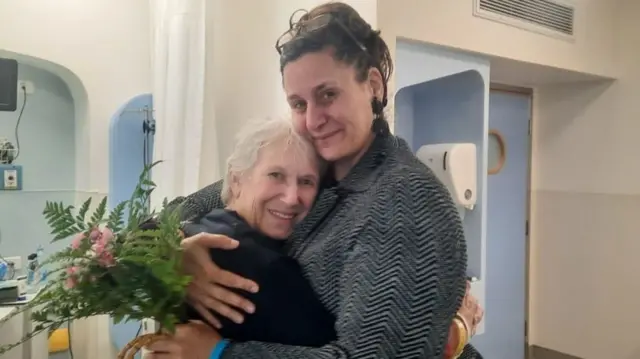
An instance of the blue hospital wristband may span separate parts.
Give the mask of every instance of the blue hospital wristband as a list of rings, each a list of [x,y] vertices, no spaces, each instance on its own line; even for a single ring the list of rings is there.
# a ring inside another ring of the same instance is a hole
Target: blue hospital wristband
[[[229,344],[229,340],[223,339],[217,343],[212,352],[209,359],[220,359],[221,357],[223,352]]]

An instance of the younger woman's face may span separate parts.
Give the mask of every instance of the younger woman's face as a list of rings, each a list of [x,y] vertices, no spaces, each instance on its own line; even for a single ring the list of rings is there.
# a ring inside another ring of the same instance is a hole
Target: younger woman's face
[[[355,162],[365,151],[373,137],[371,130],[373,116],[371,103],[374,96],[381,98],[382,80],[378,70],[370,70],[368,79],[363,82],[357,81],[356,72],[353,66],[334,60],[331,49],[304,55],[286,65],[283,70],[283,80],[284,88],[297,130],[311,139],[317,151],[325,160],[333,162]]]

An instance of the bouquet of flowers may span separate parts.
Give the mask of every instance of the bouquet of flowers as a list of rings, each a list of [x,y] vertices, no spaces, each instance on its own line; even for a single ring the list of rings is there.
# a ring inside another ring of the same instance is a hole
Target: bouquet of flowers
[[[191,278],[181,273],[182,252],[178,208],[169,209],[165,200],[161,211],[157,213],[151,212],[148,205],[150,196],[156,186],[148,177],[155,163],[145,168],[130,199],[117,205],[108,214],[106,197],[99,203],[91,216],[87,219],[91,203],[90,198],[77,209],[61,203],[46,203],[43,214],[52,230],[53,242],[73,238],[69,247],[54,254],[41,264],[50,266],[49,279],[39,295],[8,317],[1,320],[0,325],[27,309],[33,309],[34,330],[16,343],[0,347],[0,355],[21,344],[43,331],[52,331],[74,320],[104,314],[112,316],[115,322],[132,320],[153,319],[160,323],[161,328],[157,333],[140,336],[131,341],[120,353],[118,358],[132,358],[144,346],[161,336],[161,332],[172,332],[183,313],[187,286]],[[151,218],[156,218],[157,225],[151,230],[142,230],[141,225]]]

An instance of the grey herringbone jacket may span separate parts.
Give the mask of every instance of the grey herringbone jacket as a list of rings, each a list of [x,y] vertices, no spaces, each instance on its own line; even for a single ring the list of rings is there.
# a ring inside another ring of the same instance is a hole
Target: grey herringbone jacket
[[[336,317],[337,342],[318,348],[295,347],[269,343],[251,342],[231,344],[222,356],[226,359],[338,359],[438,359],[442,357],[451,322],[461,304],[465,291],[467,254],[461,221],[446,189],[426,166],[417,160],[405,142],[386,132],[377,136],[369,150],[343,181],[324,186],[311,213],[299,226],[289,244],[289,253],[298,260],[321,301]],[[221,181],[175,202],[183,203],[183,219],[195,218],[223,205],[220,199]],[[462,358],[481,358],[478,353],[468,345]]]

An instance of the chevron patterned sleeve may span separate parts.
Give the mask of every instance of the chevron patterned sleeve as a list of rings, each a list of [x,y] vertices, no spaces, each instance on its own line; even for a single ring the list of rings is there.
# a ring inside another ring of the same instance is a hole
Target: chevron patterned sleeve
[[[168,203],[167,208],[170,209],[175,208],[175,206],[181,205],[182,207],[180,215],[183,221],[189,221],[199,218],[213,210],[213,209],[224,208],[224,205],[221,199],[222,179],[216,182],[203,188],[192,194],[185,197],[178,197]]]
[[[253,342],[231,344],[223,355],[223,359],[321,359],[408,358],[437,359],[442,357],[450,326],[465,293],[466,249],[461,222],[446,188],[432,177],[409,170],[400,178],[390,178],[397,182],[382,184],[383,191],[363,210],[364,222],[352,229],[358,234],[342,273],[338,293],[341,298],[336,321],[338,341],[319,348],[305,348]],[[476,358],[467,351],[465,358]]]

